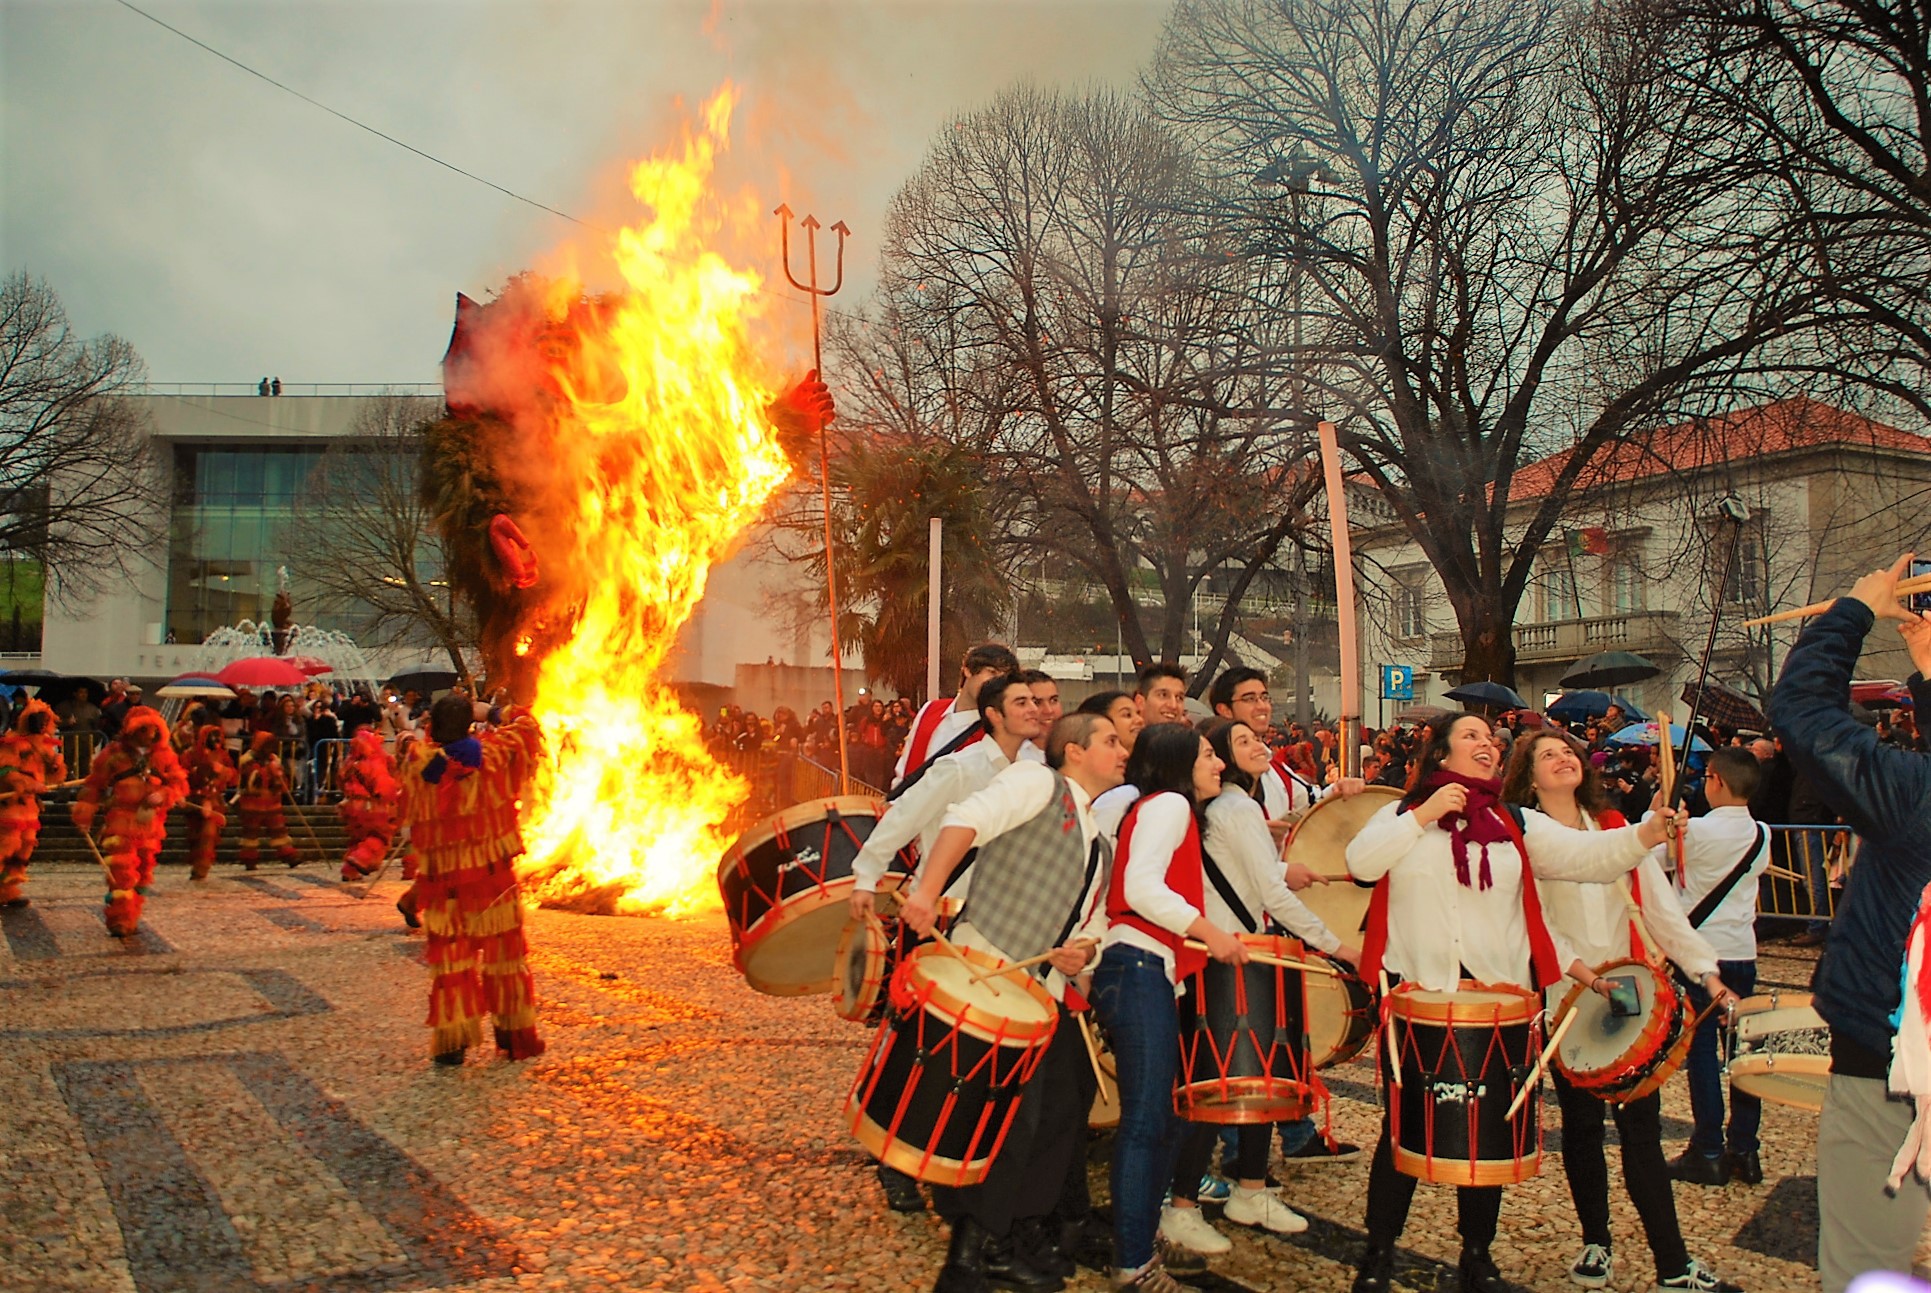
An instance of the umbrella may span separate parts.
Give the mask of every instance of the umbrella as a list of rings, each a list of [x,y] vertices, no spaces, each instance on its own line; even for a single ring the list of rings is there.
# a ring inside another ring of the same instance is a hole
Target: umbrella
[[[1659,676],[1663,671],[1647,659],[1626,651],[1609,651],[1595,654],[1580,661],[1560,679],[1560,686],[1577,688],[1610,688],[1627,685]]]
[[[105,695],[106,689],[102,683],[90,677],[65,675],[46,669],[21,669],[0,673],[0,683],[34,688],[38,699],[49,702],[65,698],[81,687],[89,688],[91,698],[97,701]]]
[[[1648,721],[1651,716],[1627,699],[1598,690],[1582,690],[1566,693],[1544,711],[1549,717],[1568,722],[1604,716],[1612,704],[1621,708],[1631,721]]]
[[[1469,704],[1505,709],[1523,709],[1530,708],[1527,702],[1517,693],[1505,685],[1489,681],[1479,681],[1464,684],[1444,694],[1447,699],[1460,701]]]
[[[1873,682],[1853,682],[1850,689],[1850,700],[1871,710],[1892,709],[1903,707],[1913,707],[1913,700],[1909,691],[1903,684],[1893,681],[1886,680]]]
[[[1654,746],[1660,743],[1659,725],[1654,722],[1642,723],[1632,723],[1608,737],[1609,744]],[[1671,723],[1670,734],[1673,748],[1680,752],[1685,749],[1685,734],[1681,724]],[[1707,752],[1712,748],[1700,735],[1688,748],[1694,752]]]
[[[1418,703],[1409,705],[1395,713],[1394,721],[1398,723],[1435,724],[1448,717],[1456,711],[1429,704]]]
[[[412,689],[425,694],[448,689],[456,685],[459,676],[452,671],[424,664],[407,668],[392,676],[384,685],[399,689]]]
[[[234,691],[212,676],[191,674],[176,678],[157,690],[156,695],[163,698],[231,698],[235,695]]]
[[[1749,699],[1733,689],[1718,683],[1703,683],[1699,704],[1697,683],[1685,683],[1681,693],[1681,701],[1695,707],[1700,724],[1719,725],[1734,729],[1763,732],[1769,730],[1768,720],[1759,708]]]
[[[280,657],[254,657],[233,662],[223,667],[215,676],[216,680],[230,687],[299,687],[308,679],[302,670]]]
[[[306,676],[316,676],[333,672],[333,666],[326,662],[312,655],[293,655],[285,658],[287,662],[297,668]]]

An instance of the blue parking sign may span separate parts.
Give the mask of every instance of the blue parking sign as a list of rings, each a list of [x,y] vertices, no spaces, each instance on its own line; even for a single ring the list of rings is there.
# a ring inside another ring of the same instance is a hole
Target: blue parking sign
[[[1413,699],[1414,670],[1412,666],[1402,665],[1383,665],[1382,670],[1382,698],[1406,701]]]

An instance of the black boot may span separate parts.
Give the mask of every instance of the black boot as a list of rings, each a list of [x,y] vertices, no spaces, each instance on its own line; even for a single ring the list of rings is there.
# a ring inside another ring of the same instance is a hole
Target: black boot
[[[877,1177],[889,1208],[898,1212],[923,1212],[926,1208],[926,1202],[919,1189],[916,1179],[880,1161],[877,1165]]]
[[[1508,1286],[1490,1257],[1488,1247],[1466,1246],[1462,1248],[1458,1265],[1460,1293],[1507,1293]]]
[[[1022,1252],[1011,1237],[999,1238],[988,1236],[982,1249],[985,1278],[992,1287],[1014,1290],[1018,1293],[1057,1293],[1065,1287],[1064,1280],[1056,1275],[1041,1269]]]
[[[1371,1243],[1361,1256],[1350,1293],[1390,1293],[1393,1287],[1394,1255],[1392,1248],[1382,1247]]]
[[[1067,1228],[1049,1218],[1029,1218],[1014,1222],[1013,1232],[1015,1247],[1028,1258],[1031,1265],[1062,1280],[1073,1278],[1078,1269],[1072,1242],[1061,1243]]]
[[[933,1293],[990,1293],[993,1287],[987,1276],[985,1248],[990,1235],[971,1218],[962,1216],[953,1226],[945,1263],[934,1285]]]

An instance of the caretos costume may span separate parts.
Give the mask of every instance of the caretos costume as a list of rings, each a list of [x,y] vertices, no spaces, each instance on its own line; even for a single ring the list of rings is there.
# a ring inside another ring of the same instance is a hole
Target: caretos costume
[[[279,859],[292,868],[300,864],[300,857],[287,828],[283,802],[288,792],[288,783],[277,751],[278,741],[272,733],[257,732],[237,764],[240,791],[238,803],[241,819],[239,856],[247,870],[254,870],[259,860],[261,842],[264,837]]]
[[[516,804],[538,765],[542,740],[535,720],[524,712],[502,727],[440,746],[426,739],[410,745],[400,768],[401,818],[420,861],[413,894],[427,937],[426,960],[432,976],[429,1015],[433,1054],[450,1063],[482,1039],[482,1015],[493,1015],[496,1046],[514,1060],[538,1056],[545,1048],[536,1031],[536,1011],[514,866],[523,849]]]
[[[197,729],[192,743],[183,758],[191,802],[200,808],[200,820],[189,824],[191,879],[204,881],[210,872],[227,818],[225,809],[228,792],[238,783],[239,775],[225,748],[225,736],[219,724],[207,724]]]
[[[129,708],[118,737],[98,754],[72,808],[73,821],[84,832],[90,832],[97,813],[105,816],[97,843],[106,863],[109,885],[106,897],[106,924],[110,933],[123,938],[136,930],[164,836],[167,810],[187,796],[187,776],[169,741],[166,726],[158,712],[144,706]]]
[[[41,819],[41,794],[65,779],[66,770],[56,718],[51,708],[39,700],[29,700],[17,716],[13,730],[0,739],[0,906],[24,905],[27,868],[37,843]]]
[[[350,754],[341,771],[341,816],[350,839],[340,872],[345,882],[377,871],[395,832],[395,812],[400,793],[394,765],[377,730],[365,726],[352,738]]]

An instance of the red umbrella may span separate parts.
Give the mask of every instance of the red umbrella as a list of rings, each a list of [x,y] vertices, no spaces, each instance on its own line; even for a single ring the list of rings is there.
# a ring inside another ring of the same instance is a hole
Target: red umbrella
[[[333,666],[318,658],[310,655],[296,655],[285,658],[287,662],[297,668],[306,676],[315,676],[333,672]]]
[[[307,681],[307,674],[286,659],[275,657],[254,657],[233,662],[221,669],[215,676],[217,680],[230,687],[298,687]]]

